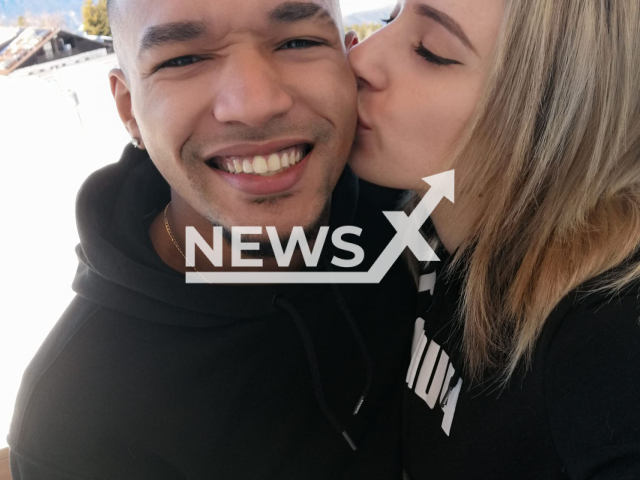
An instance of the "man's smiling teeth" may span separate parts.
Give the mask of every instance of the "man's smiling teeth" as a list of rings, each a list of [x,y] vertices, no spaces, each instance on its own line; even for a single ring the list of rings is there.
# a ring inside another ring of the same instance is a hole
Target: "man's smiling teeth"
[[[300,162],[305,155],[306,148],[303,144],[295,147],[290,148],[268,155],[261,155],[253,157],[234,157],[230,156],[222,157],[215,163],[221,170],[238,174],[251,174],[263,176],[270,176],[281,172]]]

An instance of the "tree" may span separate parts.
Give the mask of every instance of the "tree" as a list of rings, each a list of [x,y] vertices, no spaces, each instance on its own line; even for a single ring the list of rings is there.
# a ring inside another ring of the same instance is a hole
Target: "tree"
[[[97,35],[110,36],[111,32],[108,18],[107,7],[107,0],[98,0],[97,4],[94,4],[93,0],[85,0],[82,10],[84,28],[84,32],[89,35]]]
[[[349,31],[351,30],[355,31],[358,35],[359,40],[361,41],[365,39],[372,34],[381,28],[382,28],[382,24],[372,23],[365,23],[357,25],[353,25],[345,27],[345,31]]]

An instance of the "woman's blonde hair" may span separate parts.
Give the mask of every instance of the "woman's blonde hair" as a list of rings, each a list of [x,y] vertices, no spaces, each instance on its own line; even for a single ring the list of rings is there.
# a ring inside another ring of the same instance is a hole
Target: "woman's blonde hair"
[[[456,171],[458,210],[474,209],[481,196],[483,204],[469,235],[460,247],[452,267],[465,265],[464,289],[459,314],[464,326],[465,366],[472,379],[480,379],[487,370],[498,370],[506,382],[521,363],[530,364],[532,351],[547,317],[563,297],[586,281],[616,267],[621,267],[599,285],[601,290],[615,292],[640,276],[640,262],[628,261],[640,248],[640,1],[636,0],[506,0],[506,9],[492,70],[475,114],[452,157]]]

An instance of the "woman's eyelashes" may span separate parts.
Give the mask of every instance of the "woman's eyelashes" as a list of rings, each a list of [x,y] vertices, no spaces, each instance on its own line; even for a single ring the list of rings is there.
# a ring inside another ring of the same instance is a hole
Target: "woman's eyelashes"
[[[435,54],[426,48],[421,42],[418,46],[414,49],[417,54],[429,62],[435,65],[439,66],[458,65],[462,65],[462,63],[458,61],[441,57]],[[393,15],[386,19],[382,19],[382,23],[383,22],[388,25],[396,19]]]
[[[457,65],[461,65],[461,62],[451,59],[444,58],[437,55],[432,52],[424,47],[424,46],[421,42],[414,50],[419,56],[423,58],[427,61],[435,65],[440,66]]]

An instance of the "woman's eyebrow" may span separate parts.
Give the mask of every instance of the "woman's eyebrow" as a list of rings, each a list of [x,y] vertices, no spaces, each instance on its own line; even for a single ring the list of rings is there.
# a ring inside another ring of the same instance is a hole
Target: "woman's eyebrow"
[[[451,17],[443,12],[425,4],[417,4],[415,7],[416,14],[432,19],[441,25],[460,40],[466,47],[478,55],[477,51],[460,25]]]

